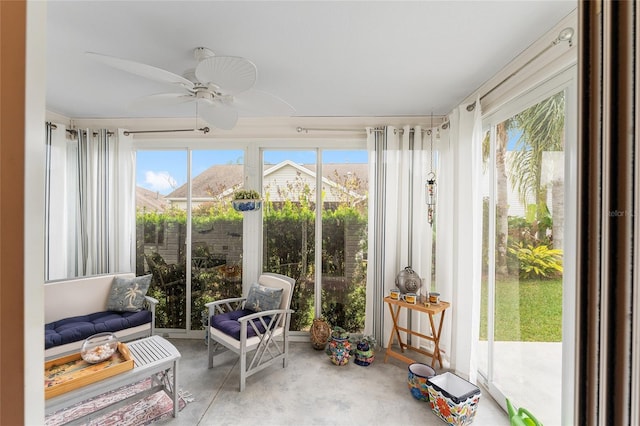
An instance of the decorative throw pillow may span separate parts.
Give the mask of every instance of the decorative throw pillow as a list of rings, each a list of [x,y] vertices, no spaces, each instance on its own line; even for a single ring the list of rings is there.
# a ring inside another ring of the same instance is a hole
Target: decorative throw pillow
[[[107,302],[106,310],[121,312],[134,312],[142,310],[144,306],[145,296],[150,285],[152,274],[131,278],[115,277],[112,283],[111,290]]]
[[[281,299],[283,293],[283,289],[279,289],[263,286],[255,282],[250,288],[244,308],[256,312],[266,311],[280,308]]]

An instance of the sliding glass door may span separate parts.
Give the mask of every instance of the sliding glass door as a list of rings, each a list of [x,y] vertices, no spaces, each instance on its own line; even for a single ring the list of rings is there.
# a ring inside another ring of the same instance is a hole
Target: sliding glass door
[[[172,150],[170,151],[138,151],[136,157],[136,275],[152,273],[152,280],[148,294],[159,301],[156,311],[156,327],[163,329],[186,329],[186,299],[187,279],[185,266],[186,218],[186,199],[181,204],[170,195],[178,189],[185,186],[187,182],[187,150]]]
[[[354,157],[360,153],[333,150],[322,152],[323,197],[322,210],[322,246],[320,287],[321,291],[321,315],[331,324],[338,325],[351,332],[361,332],[364,327],[366,285],[368,189],[366,184],[368,180],[368,167],[366,161],[356,162]]]
[[[317,200],[315,171],[317,166],[317,154],[316,150],[286,151],[263,151],[263,178],[262,182],[264,199],[263,214],[263,270],[288,275],[296,280],[291,308],[295,311],[291,320],[291,331],[309,330],[315,309],[315,296],[316,212]]]
[[[340,326],[352,332],[362,331],[364,324],[367,246],[367,193],[368,171],[366,151],[324,150],[263,150],[263,194],[265,199],[263,215],[263,270],[287,275],[296,279],[293,302],[292,331],[308,331],[314,318],[322,316],[333,326]]]
[[[189,296],[191,317],[190,330],[204,330],[206,322],[205,304],[211,301],[242,296],[243,215],[233,210],[230,200],[234,189],[242,185],[244,169],[243,160],[244,152],[236,150],[192,150],[191,155],[191,196],[190,269],[190,292]]]
[[[484,138],[483,249],[483,270],[478,370],[486,379],[490,391],[496,400],[503,401],[508,397],[517,407],[526,407],[544,424],[559,424],[561,420],[563,309],[564,208],[565,114],[566,92],[560,89],[513,113],[490,121]]]
[[[243,161],[244,151],[232,150],[185,150],[150,151],[138,150],[136,159],[137,169],[136,210],[137,274],[150,273],[154,276],[148,294],[160,301],[156,311],[156,327],[167,331],[182,332],[204,329],[203,322],[206,318],[204,304],[210,301],[242,295],[243,215],[233,210],[230,201],[234,189],[242,185],[244,168]]]

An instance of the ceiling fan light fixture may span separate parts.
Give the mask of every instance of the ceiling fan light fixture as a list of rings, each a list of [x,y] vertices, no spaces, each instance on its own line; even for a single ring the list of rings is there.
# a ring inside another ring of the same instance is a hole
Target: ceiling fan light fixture
[[[196,88],[195,95],[196,99],[201,99],[212,100],[216,97],[214,93],[210,91],[205,88],[198,88],[200,87]]]

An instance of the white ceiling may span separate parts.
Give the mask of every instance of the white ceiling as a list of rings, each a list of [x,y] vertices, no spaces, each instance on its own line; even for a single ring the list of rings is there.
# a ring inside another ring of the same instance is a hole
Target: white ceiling
[[[180,74],[197,64],[191,52],[196,46],[206,46],[219,55],[242,56],[254,62],[259,70],[255,88],[280,96],[296,109],[295,116],[322,117],[421,116],[446,114],[576,7],[576,1],[300,1],[294,2],[254,1],[63,1],[49,0],[47,9],[47,109],[70,118],[188,117],[195,115],[194,103],[139,111],[128,108],[129,102],[144,96],[172,90],[165,85],[114,69],[84,56],[84,52],[91,51],[142,62]]]

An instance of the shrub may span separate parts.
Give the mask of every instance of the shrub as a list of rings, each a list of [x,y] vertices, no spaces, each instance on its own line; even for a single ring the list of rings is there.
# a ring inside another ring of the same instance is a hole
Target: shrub
[[[515,255],[520,263],[520,277],[524,279],[541,278],[539,277],[552,278],[557,275],[562,273],[563,269],[562,262],[562,250],[558,249],[551,249],[546,245],[539,245],[534,247],[530,243],[526,246],[522,243],[514,244],[509,248],[509,252]]]

